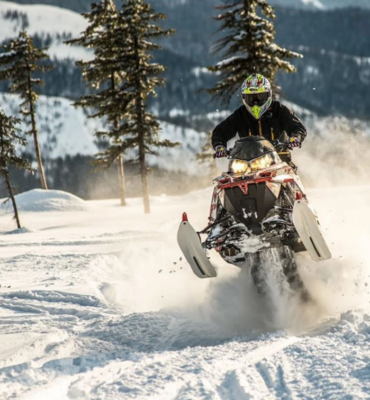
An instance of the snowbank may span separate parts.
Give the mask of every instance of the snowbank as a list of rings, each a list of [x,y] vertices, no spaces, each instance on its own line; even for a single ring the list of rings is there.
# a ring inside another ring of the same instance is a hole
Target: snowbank
[[[89,207],[85,201],[73,195],[66,192],[55,190],[49,190],[47,191],[39,189],[35,189],[27,192],[22,193],[16,196],[16,201],[19,211],[37,212],[58,211],[85,211],[89,209]],[[4,202],[2,200],[0,207],[0,209],[7,209],[11,206],[8,201],[4,206]]]

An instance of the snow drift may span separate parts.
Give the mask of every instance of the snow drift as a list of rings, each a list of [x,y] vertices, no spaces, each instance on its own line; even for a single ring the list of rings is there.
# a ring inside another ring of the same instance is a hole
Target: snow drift
[[[51,190],[33,189],[35,190],[28,191],[15,196],[16,201],[19,211],[36,212],[41,212],[60,211],[64,212],[75,211],[86,211],[91,207],[83,200],[73,195],[66,192],[55,190]],[[7,202],[2,201],[0,209],[7,210],[12,206]]]

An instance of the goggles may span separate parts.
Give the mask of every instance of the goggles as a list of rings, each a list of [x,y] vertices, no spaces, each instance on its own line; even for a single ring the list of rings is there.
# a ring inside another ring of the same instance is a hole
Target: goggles
[[[268,100],[270,96],[270,93],[266,92],[262,93],[244,94],[243,95],[243,99],[246,103],[247,104],[252,107],[257,105],[258,106],[263,106]]]

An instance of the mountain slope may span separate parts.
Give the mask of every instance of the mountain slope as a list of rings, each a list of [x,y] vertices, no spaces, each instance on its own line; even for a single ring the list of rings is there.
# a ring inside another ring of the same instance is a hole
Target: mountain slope
[[[328,9],[341,8],[352,7],[365,8],[369,9],[370,5],[368,0],[271,0],[271,4],[279,6],[299,8],[310,9]]]
[[[353,7],[370,8],[369,0],[270,0],[272,5],[282,5],[280,6],[308,9],[321,9],[338,8]],[[18,0],[17,3],[22,4],[44,4],[67,8],[79,12],[86,12],[90,7],[92,0]],[[199,4],[199,1],[195,0],[152,0],[152,4],[156,7],[163,5],[174,7],[180,5],[194,3]],[[202,0],[202,2],[208,2],[212,5],[222,4],[222,0]],[[116,0],[117,5],[119,5],[120,1]],[[13,1],[11,0],[1,0],[4,1]]]
[[[341,9],[325,11],[316,8],[312,10],[292,9],[276,7],[277,17],[275,24],[277,32],[276,42],[282,46],[303,53],[305,59],[292,61],[298,68],[298,74],[282,75],[278,76],[278,82],[282,87],[287,98],[322,115],[339,114],[351,117],[369,118],[370,97],[366,95],[370,83],[368,62],[370,43],[370,37],[367,33],[367,27],[370,16],[370,11],[362,9]],[[166,66],[167,85],[159,90],[159,96],[151,101],[151,105],[162,118],[169,119],[174,109],[181,110],[185,115],[206,114],[220,108],[220,104],[211,102],[208,95],[200,90],[214,86],[216,77],[202,72],[208,66],[220,61],[222,54],[212,55],[212,47],[216,37],[212,35],[219,25],[212,19],[214,0],[196,1],[192,0],[178,2],[157,0],[152,3],[159,11],[167,14],[166,28],[176,27],[177,34],[163,41],[165,49],[155,55],[157,61]],[[74,98],[87,93],[88,89],[82,79],[80,71],[73,63],[76,58],[90,58],[91,54],[77,47],[69,48],[62,43],[65,38],[78,35],[85,25],[85,21],[81,16],[59,8],[36,6],[35,10],[30,6],[21,6],[1,1],[0,28],[5,38],[14,35],[26,24],[35,33],[37,45],[51,45],[51,55],[58,58],[54,63],[56,68],[44,76],[45,86],[39,89],[41,94]],[[350,79],[354,100],[347,102],[347,83]],[[6,83],[0,82],[0,91],[6,92],[8,88]],[[206,121],[201,128],[207,130],[213,128]],[[239,105],[239,99],[234,97],[232,107]],[[188,120],[183,117],[182,124],[187,124]]]
[[[87,26],[85,19],[80,15],[72,11],[66,9],[44,5],[21,5],[11,2],[0,1],[0,35],[1,41],[5,41],[15,37],[21,30],[26,29],[31,36],[35,36],[41,41],[49,46],[49,53],[52,58],[61,59],[69,58],[76,59],[87,58],[91,57],[91,53],[81,48],[74,46],[68,46],[63,43],[67,38],[78,36]]]
[[[89,119],[82,109],[73,107],[70,100],[62,98],[40,96],[37,108],[37,121],[39,125],[39,135],[42,154],[45,159],[53,159],[78,156],[92,156],[98,152],[102,145],[96,142],[94,132],[103,129],[104,125],[98,120]],[[181,146],[170,149],[158,149],[159,156],[148,156],[148,164],[153,167],[158,167],[166,171],[183,171],[183,165],[179,160],[187,159],[187,167],[186,172],[190,174],[199,174],[199,167],[195,157],[205,143],[206,137],[204,133],[162,122],[161,127],[161,137],[176,142],[180,142]],[[18,115],[19,101],[18,96],[0,93],[0,105],[8,115]],[[33,143],[30,137],[27,149],[29,153],[33,153]],[[128,158],[134,155],[129,153]]]
[[[88,0],[19,0],[15,2],[23,5],[30,5],[28,4],[36,5],[34,4],[43,5],[49,5],[69,9],[80,13],[89,10],[90,4],[94,1]],[[12,2],[12,0],[0,0],[0,2]]]

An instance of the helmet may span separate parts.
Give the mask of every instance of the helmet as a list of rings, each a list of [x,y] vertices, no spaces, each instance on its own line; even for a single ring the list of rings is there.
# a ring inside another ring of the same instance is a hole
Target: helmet
[[[267,111],[270,106],[272,102],[272,92],[271,85],[268,79],[263,76],[259,74],[253,74],[247,78],[244,82],[242,86],[242,96],[243,102],[247,109],[257,120],[261,118],[263,114]]]

